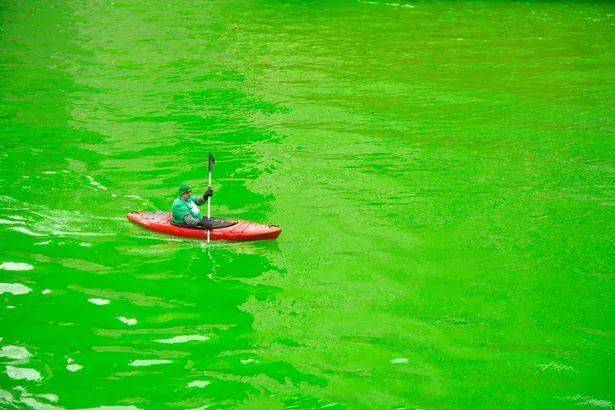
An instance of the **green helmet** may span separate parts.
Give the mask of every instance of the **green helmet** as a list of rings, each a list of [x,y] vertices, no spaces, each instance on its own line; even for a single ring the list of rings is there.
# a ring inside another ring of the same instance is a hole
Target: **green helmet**
[[[191,188],[186,184],[181,184],[179,188],[179,194],[180,196],[186,192],[191,192]]]

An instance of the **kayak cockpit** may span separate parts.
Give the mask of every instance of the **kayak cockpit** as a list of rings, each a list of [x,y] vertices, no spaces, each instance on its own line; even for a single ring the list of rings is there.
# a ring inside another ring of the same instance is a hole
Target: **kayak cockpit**
[[[212,225],[211,230],[215,229],[226,228],[237,224],[239,222],[236,220],[230,220],[215,218],[210,218],[209,221]],[[200,226],[191,226],[184,224],[180,224],[174,223],[171,219],[170,224],[174,226],[186,229],[207,230],[207,228]]]

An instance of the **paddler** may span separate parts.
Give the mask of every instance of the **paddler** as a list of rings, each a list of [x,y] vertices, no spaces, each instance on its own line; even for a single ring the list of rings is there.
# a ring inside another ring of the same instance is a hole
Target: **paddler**
[[[211,229],[212,227],[211,221],[206,217],[202,216],[200,212],[199,206],[205,203],[213,194],[213,189],[209,186],[202,197],[192,196],[192,190],[187,184],[181,184],[179,188],[179,196],[174,201],[172,207],[172,214],[173,216],[172,223],[176,225],[197,228]]]

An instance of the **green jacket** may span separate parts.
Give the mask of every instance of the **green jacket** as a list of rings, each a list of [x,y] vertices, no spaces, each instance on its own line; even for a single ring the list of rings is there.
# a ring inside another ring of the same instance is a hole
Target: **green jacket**
[[[189,214],[191,216],[196,219],[200,221],[203,217],[200,212],[198,205],[202,205],[205,201],[203,197],[192,196],[185,201],[179,197],[174,200],[172,207],[173,223],[180,224],[185,224],[185,216]]]

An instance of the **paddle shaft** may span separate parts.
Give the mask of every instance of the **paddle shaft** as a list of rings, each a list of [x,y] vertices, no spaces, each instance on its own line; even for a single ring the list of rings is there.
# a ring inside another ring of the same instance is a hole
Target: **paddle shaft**
[[[207,216],[209,220],[211,217],[211,196],[209,196],[207,202],[208,200],[207,207]],[[212,179],[212,175],[211,171],[209,171],[208,184],[209,187],[211,187]],[[209,244],[210,240],[210,229],[208,229],[207,232],[207,241]]]

